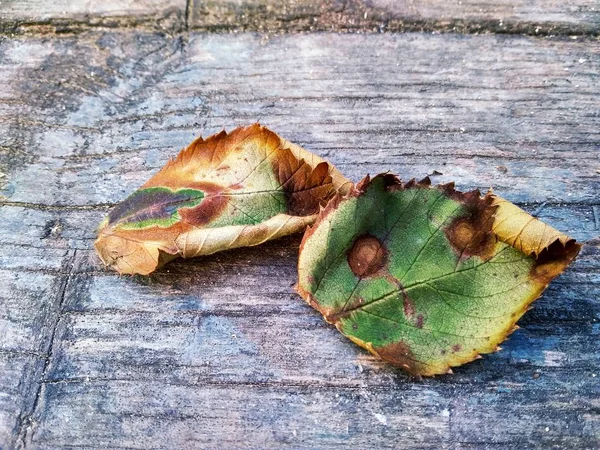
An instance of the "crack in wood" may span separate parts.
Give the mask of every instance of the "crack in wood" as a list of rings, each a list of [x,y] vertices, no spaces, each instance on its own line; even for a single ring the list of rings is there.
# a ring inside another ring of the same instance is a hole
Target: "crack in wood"
[[[103,203],[84,205],[52,204],[47,204],[24,202],[0,201],[0,207],[6,206],[11,207],[16,207],[39,210],[46,211],[87,211],[108,210],[119,203]],[[540,209],[535,214],[539,214],[541,210],[547,207],[587,207],[598,208],[600,204],[598,204],[594,198],[589,201],[557,202],[555,201],[531,202],[521,202],[515,201],[514,204],[520,207],[536,207]],[[339,163],[338,166],[344,166],[344,163]],[[356,165],[356,163],[348,163],[348,165]],[[594,213],[597,214],[597,209]]]
[[[194,7],[193,0],[186,0],[185,16],[184,21],[185,19],[185,31],[189,31],[190,27],[190,23],[193,23],[193,15]]]
[[[53,17],[45,19],[34,19],[14,18],[10,20],[0,20],[0,35],[74,35],[97,29],[130,29],[142,31],[165,31],[174,36],[187,34],[192,30],[208,33],[237,32],[297,33],[322,31],[344,33],[443,33],[525,35],[535,37],[569,36],[593,39],[600,34],[600,28],[592,15],[586,22],[580,17],[576,20],[529,20],[526,14],[523,19],[490,18],[490,14],[472,17],[458,10],[449,16],[435,14],[425,17],[404,11],[371,6],[358,0],[352,0],[353,8],[347,8],[345,3],[342,9],[301,5],[296,12],[280,2],[271,2],[269,14],[259,7],[253,6],[251,2],[236,6],[233,2],[229,4],[194,4],[193,0],[186,0],[181,10],[168,9],[158,14],[148,14],[113,16],[74,15],[70,17]]]
[[[57,291],[57,300],[56,317],[51,326],[51,331],[48,341],[49,343],[45,352],[44,364],[31,407],[28,411],[22,411],[17,419],[13,435],[15,439],[13,443],[13,447],[19,450],[27,448],[28,443],[32,440],[33,435],[35,431],[35,417],[40,401],[43,385],[42,381],[46,375],[52,359],[54,346],[57,339],[56,333],[62,317],[63,317],[63,309],[66,298],[66,292],[67,288],[75,261],[77,250],[74,250],[71,254],[65,257],[64,263],[66,275],[62,276],[60,280],[60,284]]]
[[[117,204],[115,203],[104,203],[85,205],[72,205],[50,204],[45,204],[26,202],[0,201],[0,207],[6,206],[17,207],[47,211],[76,211],[99,210],[107,210]]]

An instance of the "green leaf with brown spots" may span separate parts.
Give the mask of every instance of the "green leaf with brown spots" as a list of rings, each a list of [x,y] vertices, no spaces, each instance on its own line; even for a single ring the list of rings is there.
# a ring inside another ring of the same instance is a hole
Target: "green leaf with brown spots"
[[[103,262],[121,273],[148,274],[167,262],[179,256],[186,258],[209,254],[236,247],[257,245],[268,240],[302,231],[315,220],[320,207],[338,192],[346,192],[352,185],[334,167],[315,155],[285,140],[266,128],[256,124],[251,126],[239,128],[229,133],[222,132],[206,139],[198,138],[165,166],[139,189],[114,208],[100,226],[95,247]]]
[[[368,176],[346,197],[336,196],[320,214],[315,225],[306,231],[301,247],[298,268],[298,292],[344,335],[377,356],[403,368],[413,375],[426,376],[451,372],[450,368],[477,359],[480,354],[493,352],[515,327],[516,322],[545,288],[577,255],[580,245],[506,201],[489,193],[482,197],[478,191],[461,194],[450,185],[432,187],[428,179],[404,184],[392,175],[380,175],[371,180]]]

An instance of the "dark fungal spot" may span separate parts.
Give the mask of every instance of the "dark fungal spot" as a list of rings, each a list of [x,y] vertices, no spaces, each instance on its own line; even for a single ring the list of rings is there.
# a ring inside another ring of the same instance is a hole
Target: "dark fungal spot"
[[[420,329],[423,328],[424,318],[422,314],[419,314],[417,317],[415,325],[416,325],[416,327]]]
[[[419,329],[423,327],[424,319],[423,313],[416,315],[416,308],[414,300],[410,297],[404,287],[397,278],[392,275],[387,271],[383,271],[382,276],[388,281],[394,285],[402,292],[403,300],[403,309],[404,315],[409,322],[413,322],[415,326]],[[397,325],[399,328],[400,324]]]
[[[404,297],[408,296],[399,280],[395,277],[388,271],[382,273],[382,276],[393,285],[397,287],[398,290],[402,290]]]
[[[417,375],[422,367],[422,365],[414,356],[409,346],[404,341],[399,341],[383,346],[374,348],[374,351],[383,359],[395,365],[403,368],[410,373],[414,375]]]
[[[412,319],[415,313],[415,307],[414,302],[407,294],[404,290],[402,290],[403,294],[403,305],[404,315],[405,315],[407,319]]]
[[[349,252],[347,257],[348,263],[353,273],[358,277],[367,277],[373,275],[382,269],[386,265],[388,257],[388,252],[379,239],[371,235],[362,235],[357,238]]]
[[[463,204],[466,210],[466,213],[452,221],[445,231],[446,236],[454,251],[460,259],[466,259],[473,256],[477,256],[485,261],[489,260],[495,253],[496,236],[492,231],[493,220],[496,207],[492,205],[492,198],[488,196],[481,198],[478,191],[461,194],[455,191],[451,191],[451,197]]]
[[[452,346],[452,352],[454,353],[459,352],[462,348],[460,344],[456,344]]]
[[[181,209],[179,213],[185,223],[196,226],[202,226],[209,223],[221,214],[225,209],[228,203],[228,199],[226,196],[217,194],[218,195],[213,195],[206,198],[197,207]]]

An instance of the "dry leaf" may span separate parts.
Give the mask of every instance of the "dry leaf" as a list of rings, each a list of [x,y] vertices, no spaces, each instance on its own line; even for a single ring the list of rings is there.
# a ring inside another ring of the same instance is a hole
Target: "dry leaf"
[[[316,224],[306,232],[301,245],[298,269],[298,292],[343,334],[372,353],[418,376],[448,373],[450,368],[477,359],[480,354],[496,351],[500,343],[514,330],[517,321],[551,281],[567,267],[581,249],[578,243],[506,201],[489,193],[483,197],[476,191],[461,194],[451,185],[432,187],[429,180],[404,184],[392,175],[380,175],[371,180],[368,176],[346,197],[336,196],[320,214]]]
[[[352,185],[334,167],[315,155],[284,140],[266,128],[257,124],[237,129],[228,134],[223,131],[206,139],[198,138],[165,166],[138,190],[113,209],[99,227],[99,234],[95,247],[103,262],[121,273],[149,274],[167,262],[179,256],[186,258],[209,254],[237,247],[257,245],[271,239],[302,231],[313,222],[320,207],[337,192],[347,192]]]

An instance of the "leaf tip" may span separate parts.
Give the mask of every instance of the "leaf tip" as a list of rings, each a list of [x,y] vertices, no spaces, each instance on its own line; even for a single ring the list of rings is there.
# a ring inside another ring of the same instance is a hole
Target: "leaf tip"
[[[351,191],[350,195],[357,196],[358,196],[365,192],[366,188],[368,187],[371,182],[371,179],[370,174],[367,174],[362,180],[357,183]]]
[[[431,182],[430,176],[427,176],[418,182],[419,185],[426,186],[431,186],[432,183]]]

